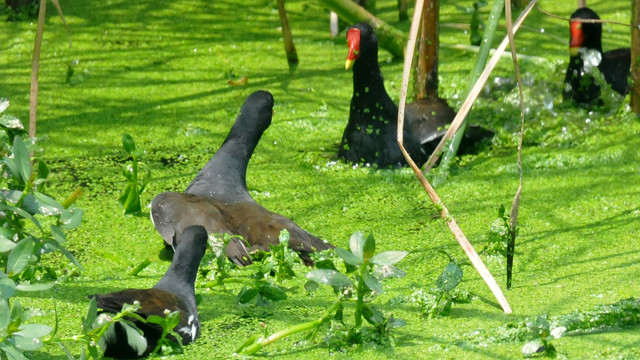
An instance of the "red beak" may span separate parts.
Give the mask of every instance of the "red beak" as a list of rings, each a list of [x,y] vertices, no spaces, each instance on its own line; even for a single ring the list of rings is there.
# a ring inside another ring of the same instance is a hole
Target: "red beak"
[[[355,60],[358,58],[360,50],[360,30],[356,28],[353,28],[348,31],[347,36],[347,44],[349,48],[349,52],[346,60],[345,67],[348,71],[351,68]]]
[[[582,23],[578,21],[570,21],[570,30],[571,34],[570,41],[570,52],[577,52],[577,49],[583,45],[584,40],[582,28]]]

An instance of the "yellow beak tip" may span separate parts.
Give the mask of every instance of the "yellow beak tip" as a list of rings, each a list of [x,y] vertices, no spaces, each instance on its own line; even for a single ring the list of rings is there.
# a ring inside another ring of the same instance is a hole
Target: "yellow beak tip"
[[[354,61],[352,60],[347,59],[345,63],[345,69],[347,70],[351,69],[351,68],[353,65]]]

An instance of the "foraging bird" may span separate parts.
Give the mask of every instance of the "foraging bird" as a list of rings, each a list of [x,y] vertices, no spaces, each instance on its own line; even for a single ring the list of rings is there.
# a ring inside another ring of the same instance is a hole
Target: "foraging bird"
[[[117,313],[121,311],[123,304],[132,304],[137,300],[140,304],[140,308],[136,313],[145,319],[152,315],[164,317],[170,312],[180,311],[180,322],[173,330],[180,335],[183,346],[192,342],[200,335],[200,324],[195,297],[194,285],[199,265],[206,249],[207,239],[207,233],[203,226],[189,226],[177,235],[178,245],[171,263],[167,271],[157,284],[150,289],[126,289],[121,291],[105,294],[96,294],[88,297],[96,299],[97,307],[108,313]],[[137,347],[129,342],[126,328],[119,322],[113,324],[103,337],[105,344],[105,351],[104,356],[119,358],[137,358],[149,355],[155,348],[164,330],[158,324],[144,323],[134,319],[129,319],[141,330],[146,341],[146,347]]]
[[[594,23],[576,21],[580,19],[593,20],[600,20],[599,16],[591,9],[585,7],[577,10],[571,15],[570,24],[570,58],[564,82],[563,97],[567,99],[571,99],[577,103],[587,104],[592,102],[600,97],[600,87],[591,73],[596,66],[612,89],[622,95],[626,95],[629,90],[628,79],[630,75],[631,55],[629,48],[620,48],[602,53],[602,24],[598,22]]]
[[[241,240],[234,238],[226,247],[227,256],[237,265],[247,265],[251,263],[249,252],[255,250],[269,251],[269,244],[278,244],[280,231],[286,228],[290,234],[289,247],[299,253],[302,260],[308,265],[313,264],[308,254],[312,252],[332,248],[333,246],[306,232],[288,218],[270,211],[255,202],[247,190],[246,173],[248,163],[264,131],[269,127],[272,117],[273,97],[269,92],[259,91],[249,95],[227,137],[220,148],[197,175],[187,188],[184,193],[165,192],[158,195],[151,202],[151,217],[155,227],[169,246],[175,247],[177,242],[175,235],[185,228],[192,225],[203,225],[209,233],[224,233],[241,236],[251,246],[250,250]]]
[[[345,66],[347,70],[353,67],[353,95],[351,100],[349,120],[344,132],[338,152],[339,157],[354,163],[374,163],[381,167],[407,165],[396,141],[398,108],[386,92],[382,75],[378,62],[378,40],[371,26],[365,23],[358,23],[349,28],[347,35],[347,43],[349,50]],[[452,121],[456,114],[443,99],[432,99],[426,98],[407,104],[405,108],[403,142],[406,149],[418,166],[426,161],[446,131],[446,126]],[[465,134],[461,151],[468,149],[479,140],[494,135],[486,130],[470,126]]]

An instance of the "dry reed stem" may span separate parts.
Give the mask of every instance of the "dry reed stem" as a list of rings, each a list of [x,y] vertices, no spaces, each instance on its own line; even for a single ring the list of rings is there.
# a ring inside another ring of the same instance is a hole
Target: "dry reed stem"
[[[404,157],[413,170],[416,176],[454,235],[456,239],[471,262],[492,292],[505,313],[509,315],[512,311],[501,289],[472,246],[455,220],[444,205],[433,188],[429,183],[403,146],[403,137],[404,115],[408,85],[414,54],[419,24],[423,6],[423,0],[417,0],[415,7],[407,46],[406,50],[398,115],[397,136],[397,141]]]
[[[442,153],[442,149],[447,141],[450,140],[457,131],[469,112],[475,101],[479,95],[490,75],[500,59],[508,44],[508,36],[505,37],[487,64],[485,68],[468,95],[446,133],[434,151],[429,158],[425,165],[424,174],[428,173],[429,171],[437,161]],[[537,0],[532,0],[523,11],[516,21],[513,27],[513,33],[515,34],[524,20],[528,15],[533,7],[537,2]]]

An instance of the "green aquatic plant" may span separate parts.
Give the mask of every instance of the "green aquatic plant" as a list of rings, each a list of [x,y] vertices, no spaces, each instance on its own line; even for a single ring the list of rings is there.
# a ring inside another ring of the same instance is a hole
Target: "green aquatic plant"
[[[134,140],[129,134],[122,134],[122,142],[125,152],[131,156],[131,163],[126,165],[122,172],[127,181],[127,185],[119,199],[119,201],[123,208],[124,214],[133,214],[141,212],[140,196],[151,179],[151,170],[146,164],[140,161],[141,157],[144,155],[144,151],[138,150]]]
[[[406,274],[394,265],[401,260],[409,253],[402,251],[388,251],[375,255],[375,238],[371,235],[365,237],[362,232],[356,232],[350,238],[350,250],[335,248],[335,254],[345,263],[346,275],[336,269],[335,264],[331,264],[325,259],[321,264],[322,268],[311,271],[305,276],[310,280],[305,287],[309,291],[314,291],[321,285],[326,285],[332,287],[337,297],[337,301],[327,308],[322,317],[272,334],[254,335],[235,352],[245,354],[255,354],[265,347],[278,340],[296,333],[310,331],[306,339],[313,340],[322,325],[332,322],[344,325],[344,302],[355,300],[354,319],[354,325],[343,331],[344,326],[338,326],[338,332],[344,333],[345,342],[351,344],[362,344],[368,331],[363,329],[363,321],[365,320],[374,327],[377,342],[383,342],[388,339],[390,329],[407,325],[404,321],[390,316],[386,318],[381,311],[371,305],[370,301],[383,292],[382,280],[391,277],[401,277]],[[334,331],[328,338],[338,333]]]

